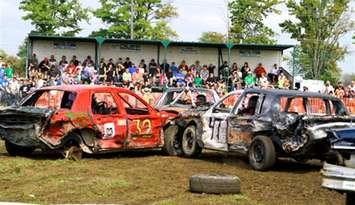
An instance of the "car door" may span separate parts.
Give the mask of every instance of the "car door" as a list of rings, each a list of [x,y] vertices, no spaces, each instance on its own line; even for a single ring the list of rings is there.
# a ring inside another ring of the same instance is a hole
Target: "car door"
[[[240,100],[238,104],[232,114],[227,121],[229,126],[229,133],[227,141],[230,150],[236,151],[245,154],[247,153],[247,150],[251,142],[253,136],[253,132],[255,125],[254,120],[259,116],[265,97],[263,94],[255,93],[245,93]]]
[[[231,115],[231,113],[240,94],[241,93],[231,93],[220,101],[218,104],[205,113],[204,118],[204,124],[205,126],[202,138],[205,148],[224,151],[228,150],[227,138],[229,130],[228,125],[228,119]]]
[[[127,131],[127,122],[125,117],[125,113],[120,112],[118,108],[118,104],[117,99],[114,98],[112,92],[95,92],[91,94],[91,110],[94,122],[98,127],[101,133],[101,138],[98,142],[101,149],[118,149],[123,147],[123,143],[125,139]]]
[[[156,147],[162,143],[160,138],[161,134],[161,119],[158,113],[150,106],[143,100],[134,94],[127,92],[121,92],[116,95],[121,99],[124,111],[126,114],[127,119],[128,129],[127,137],[125,141],[126,148],[132,149],[147,148],[151,148]]]

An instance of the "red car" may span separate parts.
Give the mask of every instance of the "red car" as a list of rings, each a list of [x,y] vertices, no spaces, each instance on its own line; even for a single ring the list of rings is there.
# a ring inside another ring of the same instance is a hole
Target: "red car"
[[[164,146],[164,133],[163,128],[168,118],[168,113],[158,111],[132,92],[126,89],[113,87],[76,85],[77,86],[63,86],[47,87],[36,91],[24,99],[20,104],[20,106],[10,107],[0,110],[0,136],[4,140],[7,152],[11,155],[27,155],[34,151],[36,148],[57,150],[63,153],[66,158],[80,159],[82,152],[88,153],[111,152],[121,150],[141,149],[150,148],[162,148],[169,151],[168,145]]]

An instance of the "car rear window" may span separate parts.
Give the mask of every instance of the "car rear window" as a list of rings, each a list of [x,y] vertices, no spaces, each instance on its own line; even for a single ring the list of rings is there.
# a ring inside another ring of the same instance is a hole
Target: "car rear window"
[[[40,108],[45,108],[58,109],[63,108],[67,109],[71,109],[72,106],[76,97],[76,93],[72,92],[57,90],[41,90],[34,93],[21,104],[24,106],[32,106]]]

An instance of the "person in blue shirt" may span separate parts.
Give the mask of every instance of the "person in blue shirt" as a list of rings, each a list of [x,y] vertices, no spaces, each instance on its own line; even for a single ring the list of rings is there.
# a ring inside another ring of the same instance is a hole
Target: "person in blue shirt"
[[[128,67],[129,74],[130,73],[132,76],[134,72],[135,74],[137,67],[133,64],[135,63],[131,63],[131,65],[132,66]]]
[[[3,85],[5,82],[5,71],[3,65],[0,64],[0,86],[4,86]]]

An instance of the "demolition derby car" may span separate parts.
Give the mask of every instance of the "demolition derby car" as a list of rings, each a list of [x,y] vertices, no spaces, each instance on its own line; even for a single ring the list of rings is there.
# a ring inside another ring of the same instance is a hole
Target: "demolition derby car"
[[[139,149],[148,148],[156,148],[160,147],[165,150],[170,149],[164,146],[164,137],[163,128],[169,116],[164,112],[159,112],[148,104],[138,96],[132,92],[126,89],[102,86],[92,86],[79,85],[75,86],[64,86],[48,87],[37,90],[22,101],[19,106],[9,107],[0,110],[0,136],[5,142],[6,151],[11,155],[27,155],[34,151],[36,148],[56,150],[61,152],[68,158],[77,159],[81,157],[82,152],[88,153],[111,152],[121,150]]]
[[[323,178],[322,185],[324,188],[333,189],[346,194],[346,204],[350,205],[354,203],[355,199],[355,123],[354,126],[349,128],[344,128],[334,129],[331,133],[331,141],[332,145],[331,148],[339,154],[338,164],[331,164],[325,163],[321,172],[322,172]]]
[[[329,132],[336,128],[343,128],[351,126],[352,117],[348,113],[342,102],[337,98],[316,93],[284,90],[262,89],[247,89],[243,91],[236,91],[227,95],[205,112],[196,112],[192,110],[179,114],[174,121],[169,123],[170,135],[176,152],[181,152],[183,156],[192,157],[200,154],[203,148],[229,152],[238,152],[248,156],[250,165],[257,170],[266,170],[274,165],[277,157],[290,157],[302,161],[314,158],[323,160],[334,159],[330,151],[330,145]]]

